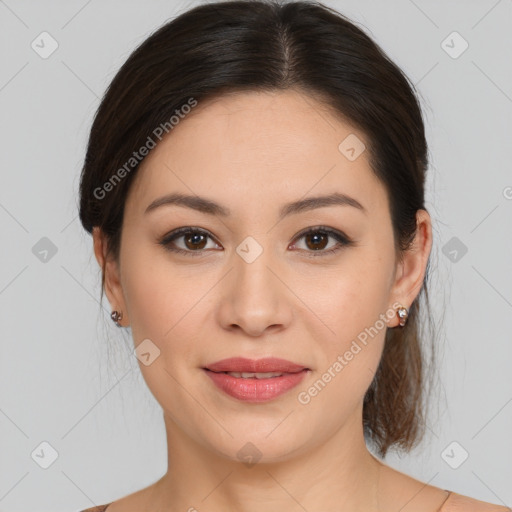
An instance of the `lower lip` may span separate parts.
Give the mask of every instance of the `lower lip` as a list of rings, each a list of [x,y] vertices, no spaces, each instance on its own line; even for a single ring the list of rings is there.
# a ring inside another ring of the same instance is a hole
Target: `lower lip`
[[[304,370],[296,373],[283,374],[282,376],[263,379],[249,378],[247,379],[234,377],[225,373],[218,373],[208,370],[204,370],[216,386],[229,395],[239,400],[247,402],[265,402],[273,399],[285,393],[299,384],[304,378],[308,370]]]

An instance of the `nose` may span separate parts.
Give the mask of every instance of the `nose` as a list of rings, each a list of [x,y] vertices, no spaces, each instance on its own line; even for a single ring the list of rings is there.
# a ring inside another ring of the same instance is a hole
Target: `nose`
[[[240,329],[249,336],[254,337],[262,336],[266,331],[278,331],[288,327],[292,317],[292,305],[290,299],[291,294],[279,273],[279,266],[269,255],[271,251],[264,251],[254,261],[248,262],[237,254],[234,255],[233,268],[226,277],[218,312],[219,318],[223,328],[227,330],[235,330]]]

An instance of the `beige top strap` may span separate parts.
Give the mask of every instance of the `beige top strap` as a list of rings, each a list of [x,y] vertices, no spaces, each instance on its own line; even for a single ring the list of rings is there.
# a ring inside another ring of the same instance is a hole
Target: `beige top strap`
[[[444,506],[447,505],[449,499],[452,497],[453,493],[454,492],[445,489],[446,492],[448,493],[445,499],[441,505],[436,512],[447,512],[448,509]]]
[[[456,493],[449,491],[449,494],[443,503],[441,507],[437,512],[512,512],[512,509],[507,507],[489,503]]]

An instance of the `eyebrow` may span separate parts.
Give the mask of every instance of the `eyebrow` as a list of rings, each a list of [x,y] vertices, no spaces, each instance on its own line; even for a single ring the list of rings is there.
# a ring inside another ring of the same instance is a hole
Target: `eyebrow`
[[[189,208],[210,215],[225,217],[232,215],[230,209],[204,197],[176,193],[172,193],[156,199],[147,207],[144,213],[146,214],[164,205],[175,205]],[[352,206],[367,215],[367,210],[360,202],[345,194],[336,192],[328,195],[318,196],[303,199],[286,204],[280,209],[279,218],[281,219],[290,215],[313,210],[319,208],[331,206]]]

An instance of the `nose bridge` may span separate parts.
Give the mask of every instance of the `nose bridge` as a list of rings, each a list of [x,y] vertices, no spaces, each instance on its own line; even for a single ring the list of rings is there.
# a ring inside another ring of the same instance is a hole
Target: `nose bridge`
[[[237,290],[241,286],[254,295],[259,295],[259,291],[269,291],[275,285],[275,277],[269,268],[276,266],[272,263],[274,251],[269,245],[271,236],[264,237],[264,241],[260,236],[260,242],[251,236],[247,236],[237,247],[234,256],[234,277],[237,283]]]
[[[278,266],[275,256],[276,252],[267,245],[272,237],[263,237],[265,246],[254,238],[248,237],[237,246],[233,256],[231,276],[231,284],[225,292],[220,310],[221,320],[225,328],[239,327],[248,334],[252,336],[259,336],[269,326],[284,326],[290,322],[290,309],[284,301],[282,283],[274,274]]]

